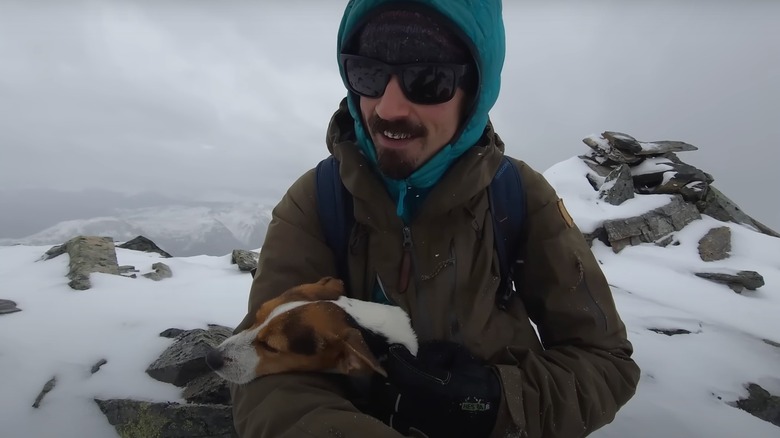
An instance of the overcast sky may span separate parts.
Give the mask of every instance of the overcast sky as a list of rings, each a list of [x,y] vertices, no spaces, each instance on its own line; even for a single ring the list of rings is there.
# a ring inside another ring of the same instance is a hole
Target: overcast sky
[[[328,154],[323,141],[328,120],[345,92],[338,75],[335,54],[336,31],[346,0],[185,1],[77,0],[0,0],[0,188],[30,187],[68,189],[102,188],[128,192],[155,191],[173,195],[212,198],[235,195],[275,201],[300,174]],[[622,131],[643,140],[683,140],[701,148],[680,158],[714,175],[717,186],[757,219],[779,230],[780,87],[780,2],[770,0],[659,2],[558,1],[532,2],[507,0],[504,5],[508,42],[501,97],[491,116],[510,153],[542,171],[557,162],[588,150],[580,139],[605,130]]]

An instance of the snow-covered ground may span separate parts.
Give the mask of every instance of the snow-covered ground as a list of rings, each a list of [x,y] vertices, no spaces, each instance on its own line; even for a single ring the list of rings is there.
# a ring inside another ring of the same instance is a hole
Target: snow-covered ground
[[[635,348],[635,357],[643,371],[638,392],[613,423],[593,435],[599,437],[778,437],[780,429],[725,403],[747,395],[743,385],[752,381],[780,395],[780,349],[763,341],[780,341],[780,241],[736,224],[725,224],[705,216],[674,235],[679,244],[663,248],[649,244],[627,248],[618,254],[598,241],[593,249],[613,287],[615,298]],[[49,246],[0,246],[0,298],[16,301],[22,312],[0,316],[0,434],[4,437],[113,437],[117,435],[91,399],[131,397],[156,401],[180,401],[180,388],[153,380],[143,371],[173,341],[157,336],[165,328],[203,328],[210,323],[234,326],[243,317],[251,278],[230,264],[230,257],[199,256],[164,260],[173,269],[174,277],[160,282],[93,273],[91,290],[76,292],[67,287],[67,256],[37,261]],[[584,178],[587,168],[574,158],[552,167],[545,174],[563,197],[576,220],[586,232],[604,219],[638,214],[666,203],[666,196],[642,196],[617,207],[600,202]],[[727,287],[693,276],[700,271],[732,272],[752,269],[762,274],[767,284],[758,290],[737,294]],[[726,225],[732,229],[731,258],[716,262],[701,262],[697,250],[698,241],[710,228]],[[157,259],[156,255],[118,249],[119,265],[133,265],[145,273]],[[44,383],[56,374],[58,382],[37,410],[30,407]],[[691,334],[668,336],[652,332],[650,328],[689,330]],[[103,357],[109,362],[92,376],[90,367]]]

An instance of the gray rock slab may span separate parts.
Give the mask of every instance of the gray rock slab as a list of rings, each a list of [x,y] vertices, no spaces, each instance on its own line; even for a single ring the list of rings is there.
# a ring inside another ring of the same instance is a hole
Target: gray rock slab
[[[752,271],[740,271],[735,274],[719,273],[695,273],[696,276],[729,286],[733,290],[738,293],[742,293],[744,289],[755,290],[765,285],[763,277],[758,272]]]
[[[217,346],[230,335],[224,330],[220,329],[211,330],[195,329],[180,334],[171,346],[164,351],[146,370],[147,374],[160,381],[183,387],[193,380],[211,372],[205,361],[206,354],[213,348]]]
[[[75,290],[85,290],[91,288],[90,274],[95,272],[119,275],[117,259],[113,240],[109,237],[79,236],[70,240],[64,244],[70,257],[68,278],[70,279],[69,286]]]
[[[711,229],[705,235],[698,243],[698,251],[701,259],[708,262],[727,259],[731,250],[731,229],[725,226]]]
[[[121,438],[153,438],[157,437],[174,438],[233,438],[237,436],[233,426],[231,406],[221,405],[162,403],[154,403],[132,400],[111,399],[107,400],[95,399],[100,409],[117,432]]]
[[[137,236],[137,237],[117,246],[120,248],[127,249],[145,252],[151,252],[159,254],[165,258],[169,258],[173,257],[170,254],[163,250],[151,240],[143,236]]]
[[[57,381],[56,376],[55,376],[45,383],[42,389],[37,396],[32,406],[34,408],[39,408],[41,403],[42,403],[43,399],[49,392],[53,390],[56,385]]]
[[[624,163],[611,172],[607,177],[600,190],[599,197],[600,198],[612,205],[619,205],[626,201],[634,197],[634,184],[629,166]]]
[[[652,210],[642,215],[630,218],[605,221],[603,225],[609,242],[612,246],[614,252],[618,252],[629,245],[638,245],[642,243],[655,243],[675,231],[679,231],[689,223],[702,217],[696,207],[684,201],[680,196],[676,194],[668,205]]]
[[[22,311],[17,306],[15,302],[10,300],[0,299],[0,315],[13,313]]]
[[[754,383],[748,383],[747,388],[749,394],[747,398],[744,398],[730,404],[751,414],[756,417],[780,427],[780,396],[772,395],[765,389],[759,385]],[[780,434],[780,429],[777,433]]]
[[[733,201],[715,187],[710,185],[704,198],[696,203],[697,207],[702,213],[722,221],[744,224],[764,234],[774,237],[780,238],[780,233],[753,218],[747,214]],[[762,195],[757,193],[755,197],[763,199]]]
[[[260,255],[256,252],[239,249],[232,250],[231,261],[232,264],[237,264],[240,271],[247,272],[257,268],[259,256]]]
[[[223,379],[216,374],[212,372],[195,379],[188,384],[183,393],[183,398],[190,403],[221,404],[229,405],[232,403],[229,389],[227,381]]]

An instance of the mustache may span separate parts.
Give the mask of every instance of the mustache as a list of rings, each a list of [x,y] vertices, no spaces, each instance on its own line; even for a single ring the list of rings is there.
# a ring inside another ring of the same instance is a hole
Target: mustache
[[[368,126],[371,133],[380,133],[387,131],[408,134],[414,137],[422,137],[428,134],[425,127],[419,124],[413,123],[407,119],[399,119],[390,121],[382,119],[375,113],[369,117]]]

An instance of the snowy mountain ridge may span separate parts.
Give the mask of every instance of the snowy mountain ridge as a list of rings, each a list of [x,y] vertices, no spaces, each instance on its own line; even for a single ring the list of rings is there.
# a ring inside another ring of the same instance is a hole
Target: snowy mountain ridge
[[[129,240],[139,235],[150,238],[166,251],[176,256],[211,255],[224,255],[237,248],[256,248],[262,245],[266,229],[271,218],[271,207],[260,203],[243,202],[239,203],[223,203],[199,206],[176,205],[117,210],[116,215],[64,221],[29,236],[17,239],[0,239],[0,245],[51,245],[60,244],[78,235],[110,236],[117,242]]]

